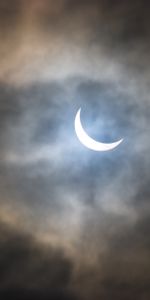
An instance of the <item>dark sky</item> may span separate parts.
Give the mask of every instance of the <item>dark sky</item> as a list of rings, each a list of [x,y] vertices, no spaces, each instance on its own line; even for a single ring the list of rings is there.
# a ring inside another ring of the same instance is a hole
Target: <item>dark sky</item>
[[[35,299],[50,300],[150,300],[150,118],[150,3],[145,0],[54,0],[0,0],[0,298],[19,300]],[[94,138],[103,142],[111,142],[124,138],[123,142],[118,148],[108,152],[94,152],[82,146],[75,135],[74,120],[77,110],[82,107],[82,122],[87,132]]]

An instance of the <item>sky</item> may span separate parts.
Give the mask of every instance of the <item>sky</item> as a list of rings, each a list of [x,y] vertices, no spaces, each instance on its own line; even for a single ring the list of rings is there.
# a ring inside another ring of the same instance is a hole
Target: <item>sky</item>
[[[149,121],[150,117],[150,20],[149,16],[150,4],[147,0],[120,1],[116,0],[0,0],[0,298],[4,299],[25,300],[29,299],[56,300],[150,300],[150,294],[150,199],[150,141],[149,137],[150,125]],[[110,143],[123,138],[123,142],[112,151],[102,152],[91,151],[82,145],[75,134],[74,121],[77,112],[80,107],[83,127],[89,135],[98,141]]]

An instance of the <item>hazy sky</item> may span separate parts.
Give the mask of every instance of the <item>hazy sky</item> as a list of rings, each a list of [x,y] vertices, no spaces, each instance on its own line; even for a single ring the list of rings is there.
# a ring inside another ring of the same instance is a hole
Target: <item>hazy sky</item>
[[[150,294],[150,172],[150,62],[150,4],[145,0],[120,1],[112,0],[0,0],[0,297],[4,299],[81,300],[150,300]],[[74,127],[74,120],[77,110],[81,107],[82,122],[87,132],[94,138],[103,142],[111,142],[124,138],[123,143],[112,152],[93,152],[81,145],[75,134]]]

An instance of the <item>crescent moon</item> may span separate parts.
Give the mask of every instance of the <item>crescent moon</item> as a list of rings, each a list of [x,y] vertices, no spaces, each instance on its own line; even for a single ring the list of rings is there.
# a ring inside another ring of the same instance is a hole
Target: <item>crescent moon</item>
[[[89,136],[88,135],[84,130],[82,126],[80,117],[81,109],[82,108],[80,108],[77,113],[75,119],[75,131],[78,138],[81,143],[88,148],[95,151],[108,151],[113,149],[117,147],[123,140],[124,139],[121,139],[118,141],[111,143],[103,143],[96,141]]]

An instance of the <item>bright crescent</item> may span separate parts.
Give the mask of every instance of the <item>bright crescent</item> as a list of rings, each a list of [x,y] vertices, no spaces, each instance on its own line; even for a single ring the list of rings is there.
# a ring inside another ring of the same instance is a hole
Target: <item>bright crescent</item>
[[[82,108],[80,108],[77,113],[75,119],[75,128],[76,134],[81,143],[88,148],[95,151],[108,151],[113,149],[117,147],[123,140],[122,138],[121,140],[111,143],[104,143],[98,142],[93,139],[89,136],[87,134],[84,130],[82,126],[80,117],[81,109]]]

